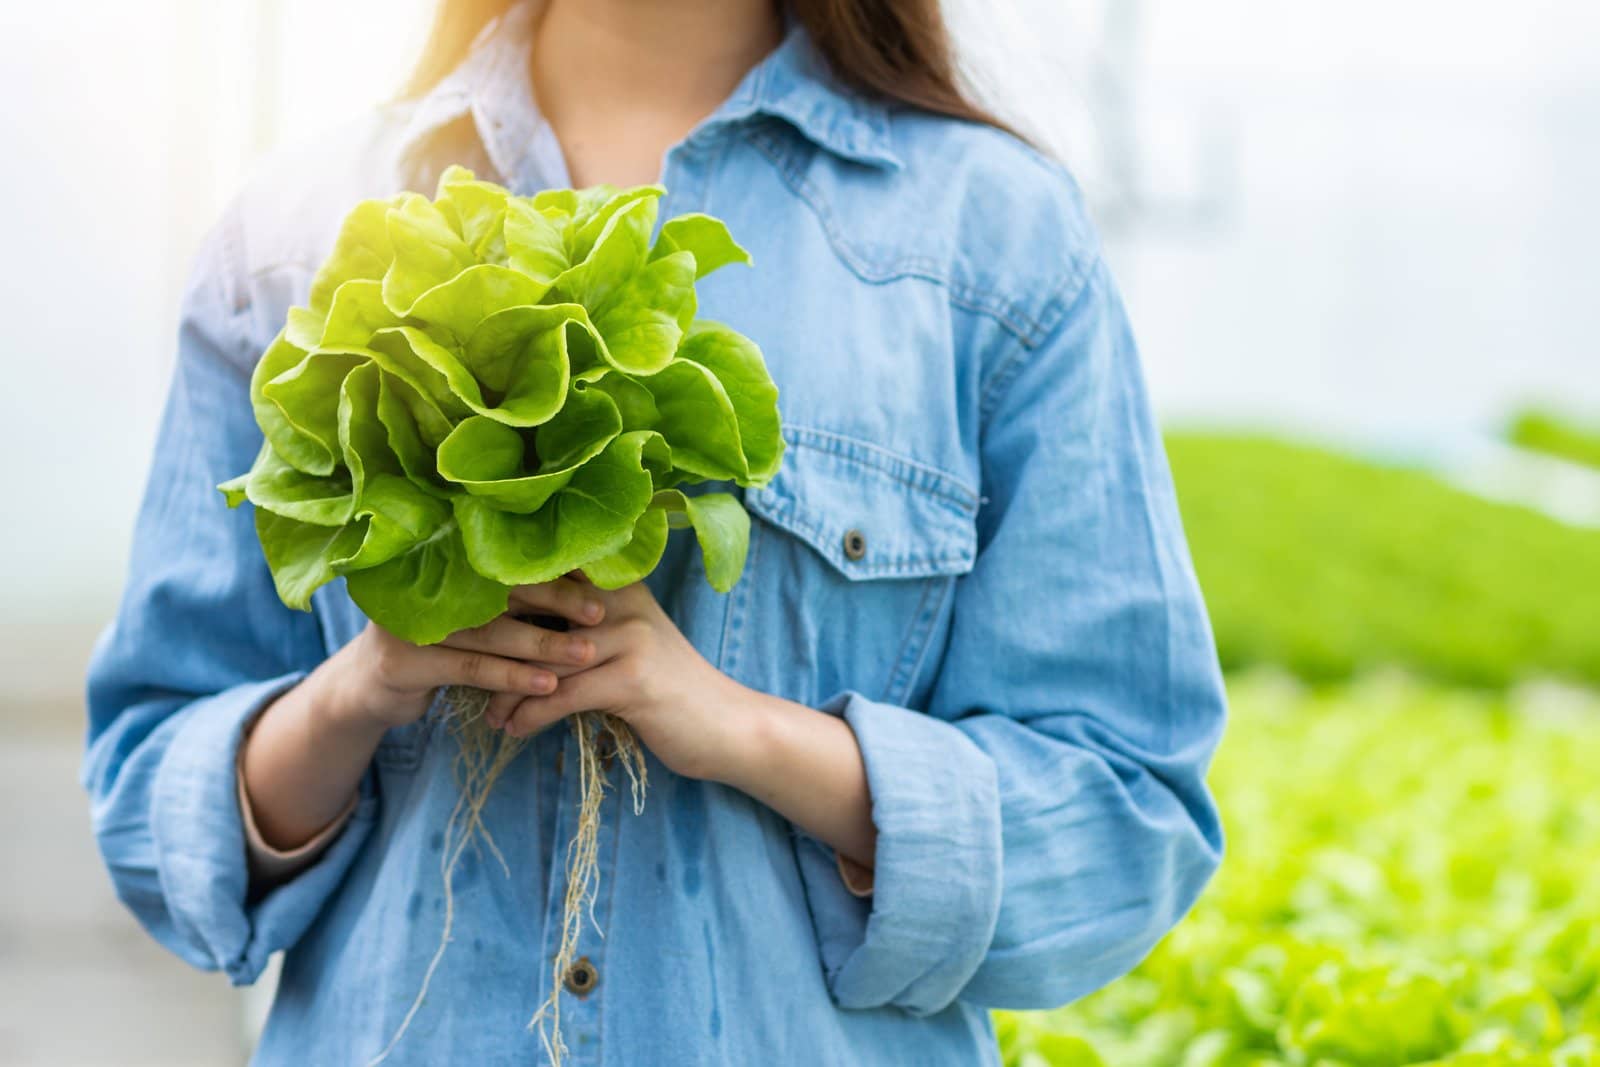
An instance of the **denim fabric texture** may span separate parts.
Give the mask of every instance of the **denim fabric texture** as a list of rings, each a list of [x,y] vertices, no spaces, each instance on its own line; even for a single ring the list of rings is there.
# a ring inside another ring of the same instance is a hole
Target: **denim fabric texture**
[[[852,895],[826,846],[735,789],[675,776],[653,760],[643,815],[612,793],[600,837],[601,892],[579,948],[597,970],[598,985],[562,1008],[573,1065],[964,1065],[998,1063],[988,1009],[1057,1007],[1125,974],[1184,915],[1219,862],[1222,831],[1203,777],[1226,718],[1222,680],[1128,320],[1075,184],[1064,170],[1002,131],[869,101],[836,83],[797,27],[664,159],[665,216],[701,210],[723,217],[756,260],[703,281],[700,310],[759,341],[778,385],[788,448],[781,473],[743,498],[753,517],[747,571],[729,595],[711,590],[689,537],[676,536],[649,586],[705,658],[742,683],[845,718],[864,751],[879,838],[872,895]],[[341,217],[359,198],[432,188],[439,171],[458,161],[522,194],[570,183],[557,141],[535,107],[527,71],[531,12],[519,8],[484,31],[466,62],[425,98],[389,105],[262,165],[207,236],[185,292],[175,363],[119,610],[93,650],[83,774],[100,848],[119,895],[152,935],[189,963],[250,984],[274,952],[285,951],[281,985],[254,1063],[360,1065],[382,1048],[411,1003],[442,930],[442,833],[457,798],[453,745],[438,710],[383,739],[347,825],[312,865],[265,892],[251,892],[235,779],[236,747],[251,718],[367,624],[339,580],[317,591],[308,614],[278,600],[246,506],[230,512],[214,485],[250,467],[261,439],[246,392],[250,370],[328,251]],[[542,1063],[527,1021],[548,990],[578,803],[577,759],[567,730],[540,734],[500,781],[484,816],[511,871],[469,847],[455,876],[456,931],[425,1004],[389,1063]]]

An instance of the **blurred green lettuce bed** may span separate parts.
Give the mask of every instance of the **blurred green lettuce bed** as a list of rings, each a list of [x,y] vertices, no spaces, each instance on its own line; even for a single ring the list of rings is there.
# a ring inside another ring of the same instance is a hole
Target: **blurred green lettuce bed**
[[[1600,1058],[1600,697],[1554,688],[1523,687],[1506,695],[1426,685],[1394,677],[1314,690],[1258,672],[1233,679],[1233,719],[1212,776],[1229,832],[1227,862],[1193,913],[1131,976],[1058,1013],[997,1016],[1006,1067],[1263,1067],[1270,1064],[1339,1067],[1415,1064],[1597,1067]]]
[[[1540,452],[1587,466],[1600,468],[1600,426],[1586,428],[1575,420],[1550,412],[1529,409],[1513,417],[1506,435],[1512,443],[1529,450]]]
[[[1229,830],[1227,861],[1193,913],[1131,976],[1060,1012],[996,1016],[1006,1067],[1374,1067],[1422,1063],[1469,1067],[1600,1067],[1600,693],[1600,533],[1456,490],[1428,476],[1258,435],[1172,433],[1167,442],[1188,535],[1230,681],[1232,720],[1211,778]]]
[[[1431,678],[1477,686],[1502,687],[1531,675],[1600,684],[1600,530],[1575,527],[1524,508],[1484,500],[1416,471],[1388,468],[1331,452],[1261,436],[1173,432],[1166,441],[1188,535],[1225,668],[1275,663],[1310,681],[1339,680],[1376,668],[1399,666]]]

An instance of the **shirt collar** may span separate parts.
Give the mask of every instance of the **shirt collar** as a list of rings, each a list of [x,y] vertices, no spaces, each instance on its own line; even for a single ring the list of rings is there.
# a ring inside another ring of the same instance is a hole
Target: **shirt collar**
[[[461,64],[418,101],[402,134],[402,152],[413,153],[436,131],[469,114],[486,155],[503,181],[513,181],[523,174],[536,147],[553,138],[534,101],[527,66],[536,20],[536,3],[524,0],[484,28]],[[714,131],[764,114],[782,119],[820,147],[846,160],[893,169],[903,165],[893,149],[891,125],[885,105],[842,84],[831,72],[800,24],[789,16],[781,44],[747,73],[729,97],[690,134],[689,140],[707,137]]]
[[[742,120],[755,115],[771,115],[783,119],[820,147],[842,158],[869,165],[898,169],[903,163],[893,149],[892,130],[886,105],[843,84],[830,70],[803,27],[791,17],[787,18],[785,36],[780,45],[747,74],[723,105],[702,124],[703,128]]]
[[[438,131],[470,114],[480,143],[501,182],[515,182],[545,124],[534,103],[526,66],[537,12],[534,3],[518,3],[482,29],[463,61],[418,101],[401,136],[401,151],[410,157],[424,149]]]

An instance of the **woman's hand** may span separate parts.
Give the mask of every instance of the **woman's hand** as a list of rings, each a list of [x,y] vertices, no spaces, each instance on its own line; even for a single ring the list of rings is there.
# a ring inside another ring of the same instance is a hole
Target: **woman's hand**
[[[575,712],[601,709],[627,722],[656,757],[675,772],[690,777],[726,780],[737,766],[747,763],[745,751],[750,739],[743,728],[754,720],[737,698],[742,688],[706,661],[670,619],[644,583],[609,592],[583,586],[604,605],[603,622],[584,626],[571,637],[590,643],[594,654],[592,665],[550,664],[562,680],[554,693],[534,695],[507,692],[495,696],[486,712],[490,724],[514,736],[528,736]]]
[[[554,694],[541,695],[496,694],[485,713],[490,723],[517,737],[532,734],[575,712],[600,709],[625,721],[656,758],[679,775],[721,782],[750,795],[867,869],[874,865],[876,838],[865,766],[853,730],[842,718],[743,686],[706,661],[676,626],[643,583],[612,592],[592,591],[604,603],[604,621],[583,627],[580,635],[595,647],[592,666],[554,666],[561,680]]]
[[[595,587],[570,577],[549,582],[512,588],[508,612],[479,627],[456,632],[435,645],[417,646],[372,623],[328,661],[333,706],[344,719],[386,728],[410,723],[424,715],[435,689],[448,685],[466,685],[519,696],[550,694],[557,688],[557,670],[579,668],[590,662],[596,652],[592,644],[580,636],[546,628],[514,617],[520,613],[556,616],[578,625],[598,623],[604,618],[605,606]]]
[[[594,646],[579,637],[520,621],[507,613],[482,626],[454,633],[436,646],[416,646],[373,624],[264,709],[243,744],[242,767],[253,817],[267,844],[289,849],[309,839],[340,812],[359,782],[386,730],[421,718],[438,686],[463,684],[521,696],[552,693],[560,670],[574,670],[595,658]],[[606,608],[592,586],[568,578],[512,589],[510,610],[560,617],[581,623],[602,620]]]

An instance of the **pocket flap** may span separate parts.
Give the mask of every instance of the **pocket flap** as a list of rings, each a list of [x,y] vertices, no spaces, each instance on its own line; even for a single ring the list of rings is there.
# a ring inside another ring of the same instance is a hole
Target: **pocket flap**
[[[957,575],[971,570],[975,558],[977,494],[955,477],[858,439],[805,427],[786,426],[782,432],[787,446],[780,470],[766,488],[747,490],[744,502],[753,514],[803,539],[847,579]]]

